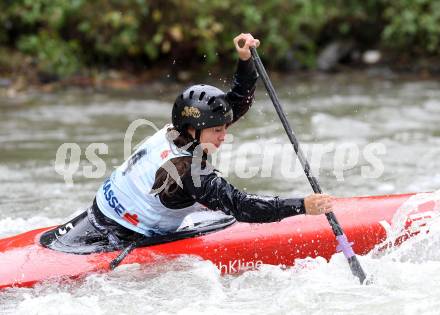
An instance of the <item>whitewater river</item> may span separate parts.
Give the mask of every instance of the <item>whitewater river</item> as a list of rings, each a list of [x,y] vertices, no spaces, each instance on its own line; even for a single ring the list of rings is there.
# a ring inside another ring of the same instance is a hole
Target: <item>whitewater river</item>
[[[30,289],[12,289],[0,292],[0,314],[325,314],[438,314],[440,309],[440,229],[437,221],[428,237],[423,234],[390,253],[375,253],[359,258],[363,266],[376,279],[371,286],[360,286],[351,275],[344,257],[336,254],[329,263],[321,258],[300,260],[295,267],[285,270],[276,266],[264,265],[258,270],[223,277],[212,263],[192,257],[183,257],[174,261],[153,266],[124,266],[111,273],[89,276],[84,280],[68,284],[49,284]],[[173,98],[180,87],[156,84],[133,92],[100,92],[84,90],[71,90],[52,94],[36,93],[19,94],[12,98],[0,97],[0,237],[10,236],[34,228],[62,223],[88,206],[100,184],[124,158],[124,153],[154,132],[154,126],[161,127],[168,122]],[[317,76],[312,79],[287,77],[275,82],[290,122],[301,140],[325,191],[338,196],[372,195],[434,191],[440,188],[440,83],[436,81],[414,81],[395,77],[381,78],[364,75]],[[268,97],[260,85],[256,97],[256,102],[247,116],[229,130],[232,135],[214,160],[227,178],[237,186],[250,192],[269,195],[300,196],[310,193],[311,189],[295,162],[294,155]],[[71,148],[66,160],[66,147]]]

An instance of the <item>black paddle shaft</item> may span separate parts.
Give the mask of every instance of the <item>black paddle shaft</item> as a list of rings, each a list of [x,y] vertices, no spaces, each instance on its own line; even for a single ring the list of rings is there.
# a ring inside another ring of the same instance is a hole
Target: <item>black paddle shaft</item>
[[[285,130],[289,139],[292,144],[300,162],[304,170],[306,176],[315,193],[323,193],[317,179],[313,175],[309,163],[300,147],[299,142],[290,126],[286,116],[278,99],[277,95],[269,77],[255,47],[251,47],[250,50],[257,70],[265,86]],[[353,274],[358,277],[362,284],[366,277],[366,276],[356,256],[348,258],[349,265]],[[344,231],[338,222],[333,212],[325,214],[330,225],[336,237],[344,235]]]

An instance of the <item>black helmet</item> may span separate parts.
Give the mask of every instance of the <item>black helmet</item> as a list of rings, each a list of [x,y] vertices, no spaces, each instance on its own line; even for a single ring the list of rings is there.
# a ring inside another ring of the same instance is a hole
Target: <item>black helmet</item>
[[[172,110],[172,123],[175,128],[180,131],[184,131],[186,127],[191,126],[197,130],[232,123],[233,117],[233,113],[231,107],[225,98],[225,93],[216,87],[208,85],[201,84],[199,85],[194,85],[186,89],[182,94],[177,97]]]

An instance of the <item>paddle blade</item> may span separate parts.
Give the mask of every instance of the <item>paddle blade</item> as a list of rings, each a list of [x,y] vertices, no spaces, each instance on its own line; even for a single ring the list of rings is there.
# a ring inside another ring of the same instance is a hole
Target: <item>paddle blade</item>
[[[358,260],[356,256],[351,256],[353,257],[348,258],[348,262],[353,275],[357,277],[359,280],[361,284],[368,284],[368,280],[367,282],[364,282],[366,278],[366,275]]]

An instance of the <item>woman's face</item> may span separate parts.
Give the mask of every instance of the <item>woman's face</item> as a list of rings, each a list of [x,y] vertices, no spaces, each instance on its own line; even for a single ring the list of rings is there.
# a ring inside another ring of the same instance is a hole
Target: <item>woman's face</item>
[[[225,141],[227,126],[222,124],[221,126],[217,126],[209,128],[202,129],[200,138],[200,142],[202,145],[202,147],[207,154],[211,154],[215,152],[221,145]],[[192,136],[195,137],[195,130],[192,128],[190,128],[189,131]]]

